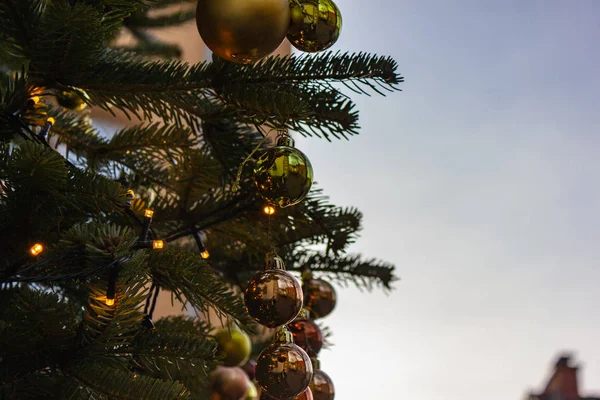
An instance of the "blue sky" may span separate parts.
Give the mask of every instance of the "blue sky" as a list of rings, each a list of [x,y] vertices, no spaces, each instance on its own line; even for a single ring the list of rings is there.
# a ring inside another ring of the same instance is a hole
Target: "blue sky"
[[[299,139],[296,144],[312,159],[316,179],[336,204],[358,206],[364,213],[364,232],[352,250],[394,262],[402,279],[392,294],[363,294],[353,289],[339,290],[339,308],[323,322],[333,329],[335,347],[322,353],[322,366],[335,380],[339,399],[486,400],[520,399],[528,388],[541,386],[560,350],[573,350],[582,365],[580,387],[600,393],[600,312],[600,267],[600,166],[597,162],[600,150],[600,57],[597,52],[600,35],[600,1],[445,1],[337,0],[344,17],[344,29],[335,49],[393,55],[406,79],[402,92],[383,98],[354,97],[361,112],[362,134],[349,140],[331,143],[316,139]]]

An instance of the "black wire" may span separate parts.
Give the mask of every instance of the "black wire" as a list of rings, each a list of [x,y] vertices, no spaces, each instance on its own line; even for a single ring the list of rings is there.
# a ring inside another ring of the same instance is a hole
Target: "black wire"
[[[148,314],[151,300],[153,292],[154,291],[156,286],[157,286],[156,283],[153,282],[149,291],[149,293],[147,297],[146,302],[144,309],[144,314]]]
[[[125,256],[110,263],[110,264],[102,266],[89,270],[85,270],[78,273],[61,275],[51,276],[23,277],[18,277],[4,280],[0,280],[0,283],[23,282],[31,283],[36,282],[48,282],[72,279],[92,275],[103,270],[111,268],[129,260],[132,256]]]
[[[156,284],[156,287],[154,295],[152,299],[152,304],[148,315],[152,320],[153,315],[156,305],[159,293],[160,293],[160,286]]]

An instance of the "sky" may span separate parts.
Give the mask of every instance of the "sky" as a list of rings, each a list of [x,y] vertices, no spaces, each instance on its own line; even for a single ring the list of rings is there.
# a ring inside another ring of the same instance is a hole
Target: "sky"
[[[384,98],[352,95],[361,113],[361,134],[346,141],[328,142],[314,138],[296,140],[299,147],[311,158],[316,180],[335,204],[358,206],[364,214],[364,231],[352,250],[395,263],[400,280],[391,294],[362,293],[355,289],[339,289],[338,307],[323,323],[332,329],[334,347],[321,353],[322,368],[336,382],[337,399],[486,400],[522,399],[527,390],[543,386],[560,351],[572,351],[581,365],[580,387],[585,394],[600,393],[600,290],[600,245],[600,135],[600,54],[600,0],[448,1],[336,0],[344,19],[344,28],[334,50],[365,51],[394,56],[406,81],[401,91]]]

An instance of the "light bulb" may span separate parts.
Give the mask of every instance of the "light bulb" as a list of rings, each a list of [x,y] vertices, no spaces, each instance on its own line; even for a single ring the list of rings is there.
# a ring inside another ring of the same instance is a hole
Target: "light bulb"
[[[268,205],[264,207],[263,212],[268,215],[272,215],[275,214],[275,208],[272,206]]]
[[[44,248],[42,244],[38,243],[36,243],[30,248],[30,252],[33,256],[37,256],[43,252]]]

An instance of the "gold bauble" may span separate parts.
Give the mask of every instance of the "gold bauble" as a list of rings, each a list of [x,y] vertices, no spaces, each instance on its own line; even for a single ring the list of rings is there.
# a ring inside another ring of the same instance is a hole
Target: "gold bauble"
[[[337,297],[335,290],[331,284],[326,281],[319,279],[306,279],[303,285],[304,305],[310,312],[313,319],[317,319],[322,318],[328,315],[332,312],[336,305]]]
[[[227,60],[238,63],[250,63],[266,56],[276,50],[286,36],[290,20],[290,9],[288,0],[199,0],[196,11],[196,21],[200,36],[213,53]]]
[[[254,384],[254,383],[250,381],[249,384],[248,390],[246,396],[243,400],[258,400],[259,398],[258,390]]]
[[[317,52],[322,51],[332,46],[338,40],[342,26],[342,19],[340,11],[336,4],[331,0],[295,0],[290,3],[292,5],[290,25],[287,37],[294,47],[305,52]]]
[[[57,103],[64,108],[69,110],[76,111],[80,111],[84,109],[87,105],[83,99],[84,95],[82,91],[77,91],[74,90],[70,91],[63,91],[56,96]]]
[[[239,366],[246,363],[251,355],[252,345],[250,338],[246,333],[237,329],[229,328],[224,328],[217,331],[214,335],[218,345],[217,350],[217,355],[222,358],[223,364],[228,367]]]
[[[268,395],[277,399],[291,399],[305,391],[311,381],[313,371],[311,361],[308,355],[299,347],[292,343],[274,343],[267,347],[258,357],[256,371],[256,380],[259,387]]]
[[[294,205],[302,201],[309,192],[313,181],[313,171],[312,166],[306,155],[294,147],[293,141],[286,133],[279,137],[276,146],[268,150],[258,159],[254,169],[254,179],[259,194],[269,203],[283,208]]]
[[[273,328],[287,324],[295,318],[301,310],[303,301],[302,289],[297,279],[292,275],[283,269],[283,261],[275,255],[269,254],[267,257],[265,270],[257,273],[249,280],[245,293],[244,299],[246,308],[249,315],[259,323],[270,328]]]
[[[335,389],[332,381],[330,377],[324,372],[319,369],[314,369],[313,377],[310,383],[310,387],[314,400],[333,400],[335,396]]]

